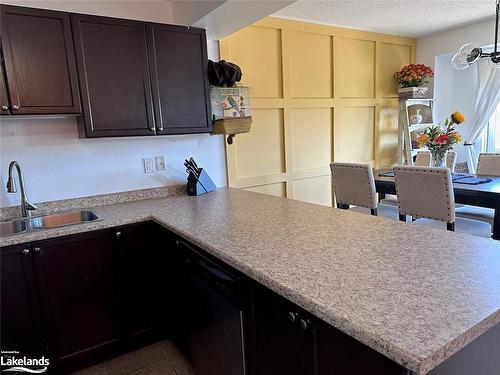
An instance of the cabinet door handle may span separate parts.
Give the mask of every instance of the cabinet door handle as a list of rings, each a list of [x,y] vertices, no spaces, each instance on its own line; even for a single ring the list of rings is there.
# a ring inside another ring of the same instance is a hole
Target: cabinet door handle
[[[309,328],[310,324],[311,323],[309,319],[300,319],[299,321],[299,325],[300,329],[305,331],[306,330]]]
[[[1,108],[2,111],[8,111],[8,106],[4,105],[2,105]]]
[[[298,317],[298,313],[293,312],[289,311],[291,312],[288,312],[288,317],[289,321],[293,323],[296,322],[296,321]]]
[[[121,237],[121,234],[123,234],[119,231],[117,231],[116,233],[115,231],[115,235],[117,238]]]
[[[21,107],[17,105],[13,105],[12,108],[13,110],[17,110]]]
[[[38,247],[36,247],[33,249],[34,253],[38,253],[42,250]]]
[[[22,252],[23,255],[29,255],[30,254],[30,250],[28,249],[23,249]]]

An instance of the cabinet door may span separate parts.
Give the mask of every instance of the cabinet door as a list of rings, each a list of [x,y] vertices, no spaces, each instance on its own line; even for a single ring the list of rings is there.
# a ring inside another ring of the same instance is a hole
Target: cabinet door
[[[155,131],[152,105],[150,80],[147,60],[145,24],[142,22],[86,15],[71,14],[74,35],[79,78],[82,91],[83,118],[79,123],[80,134],[89,137],[147,135],[153,135]]]
[[[29,246],[25,244],[1,248],[1,350],[6,351],[18,350],[21,355],[36,355],[43,352],[44,346],[41,331],[40,313],[32,260]]]
[[[117,345],[121,325],[119,319],[117,282],[114,256],[109,230],[93,232],[32,243],[36,270],[46,321],[49,325],[49,337],[57,360],[62,369],[73,361],[81,360],[101,353]]]
[[[253,315],[252,330],[255,358],[249,360],[255,367],[252,372],[261,375],[312,375],[316,373],[315,352],[315,329],[314,324],[298,311],[294,305],[270,291],[259,287],[254,290],[253,303]],[[307,327],[301,328],[300,323],[301,318],[307,323]],[[294,316],[294,321],[290,321],[290,314],[298,314]]]
[[[152,79],[154,106],[158,134],[173,134],[211,132],[212,128],[208,78],[207,73],[207,51],[205,30],[177,26],[148,23],[146,27],[150,68]]]
[[[12,114],[16,115],[27,114],[46,114],[79,113],[81,110],[69,13],[1,5],[1,22],[2,43]]]
[[[122,306],[121,310],[124,317],[126,335],[129,341],[136,341],[143,338],[147,339],[163,331],[169,320],[168,311],[169,302],[171,298],[168,289],[172,284],[169,278],[169,239],[167,234],[163,235],[160,243],[156,226],[152,223],[140,223],[113,229],[113,241],[118,260],[119,281]]]
[[[0,56],[1,57],[0,74],[0,115],[8,115],[10,114],[8,98],[7,90],[4,73],[3,56]]]
[[[366,374],[375,375],[404,375],[408,374],[406,369],[381,354],[331,326],[323,322],[316,322],[318,348],[317,351],[318,375],[335,375],[339,374],[350,375]]]

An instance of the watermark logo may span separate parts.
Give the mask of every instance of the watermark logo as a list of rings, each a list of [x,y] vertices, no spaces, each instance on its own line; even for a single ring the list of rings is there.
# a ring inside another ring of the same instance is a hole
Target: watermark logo
[[[44,356],[36,357],[32,357],[24,355],[20,355],[19,351],[1,351],[0,362],[2,372],[21,373],[41,374],[47,372],[50,363],[49,359]]]

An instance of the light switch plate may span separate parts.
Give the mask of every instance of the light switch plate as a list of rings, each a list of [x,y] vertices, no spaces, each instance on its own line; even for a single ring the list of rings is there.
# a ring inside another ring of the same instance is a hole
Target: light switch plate
[[[153,158],[145,158],[143,159],[144,167],[144,171],[146,174],[150,174],[155,172],[153,160]]]
[[[161,155],[155,157],[155,163],[156,171],[165,171],[166,169],[166,167],[164,157],[165,156]]]

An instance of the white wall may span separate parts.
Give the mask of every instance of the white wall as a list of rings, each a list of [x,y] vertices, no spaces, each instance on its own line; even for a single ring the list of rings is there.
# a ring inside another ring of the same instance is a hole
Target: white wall
[[[494,30],[495,22],[493,18],[482,22],[472,24],[462,27],[431,35],[417,39],[417,46],[416,51],[417,61],[427,65],[434,66],[436,56],[442,55],[458,51],[461,46],[466,43],[475,43],[481,46],[494,44]]]
[[[215,40],[219,40],[267,16],[271,15],[281,9],[293,3],[298,0],[232,0],[230,1],[221,1],[217,7],[194,23],[193,26],[204,28],[207,30],[207,37]],[[176,15],[175,10],[177,7],[175,3],[179,1],[174,1],[174,18]],[[198,1],[187,2],[197,6]],[[209,1],[211,3],[217,3],[214,1]]]
[[[200,135],[113,138],[93,139],[78,139],[76,119],[71,117],[45,118],[39,116],[35,118],[18,118],[0,119],[0,176],[2,187],[0,191],[0,208],[19,204],[19,194],[7,194],[4,189],[8,164],[12,160],[19,161],[24,171],[29,198],[36,202],[62,199],[184,183],[186,175],[183,164],[184,159],[193,156],[207,171],[218,186],[226,186],[224,140],[222,136]],[[1,1],[5,3],[96,14],[161,22],[171,22],[171,12],[167,1]],[[151,174],[143,174],[142,158],[164,154],[167,167],[166,172]],[[212,40],[209,44],[209,59],[218,60],[218,44]]]
[[[196,22],[221,5],[228,0],[179,0],[171,0],[172,12],[176,24],[183,25],[192,25]]]
[[[130,19],[159,22],[169,23],[173,21],[172,5],[170,1],[160,0],[1,0],[1,4],[7,4],[38,8],[81,13]]]

